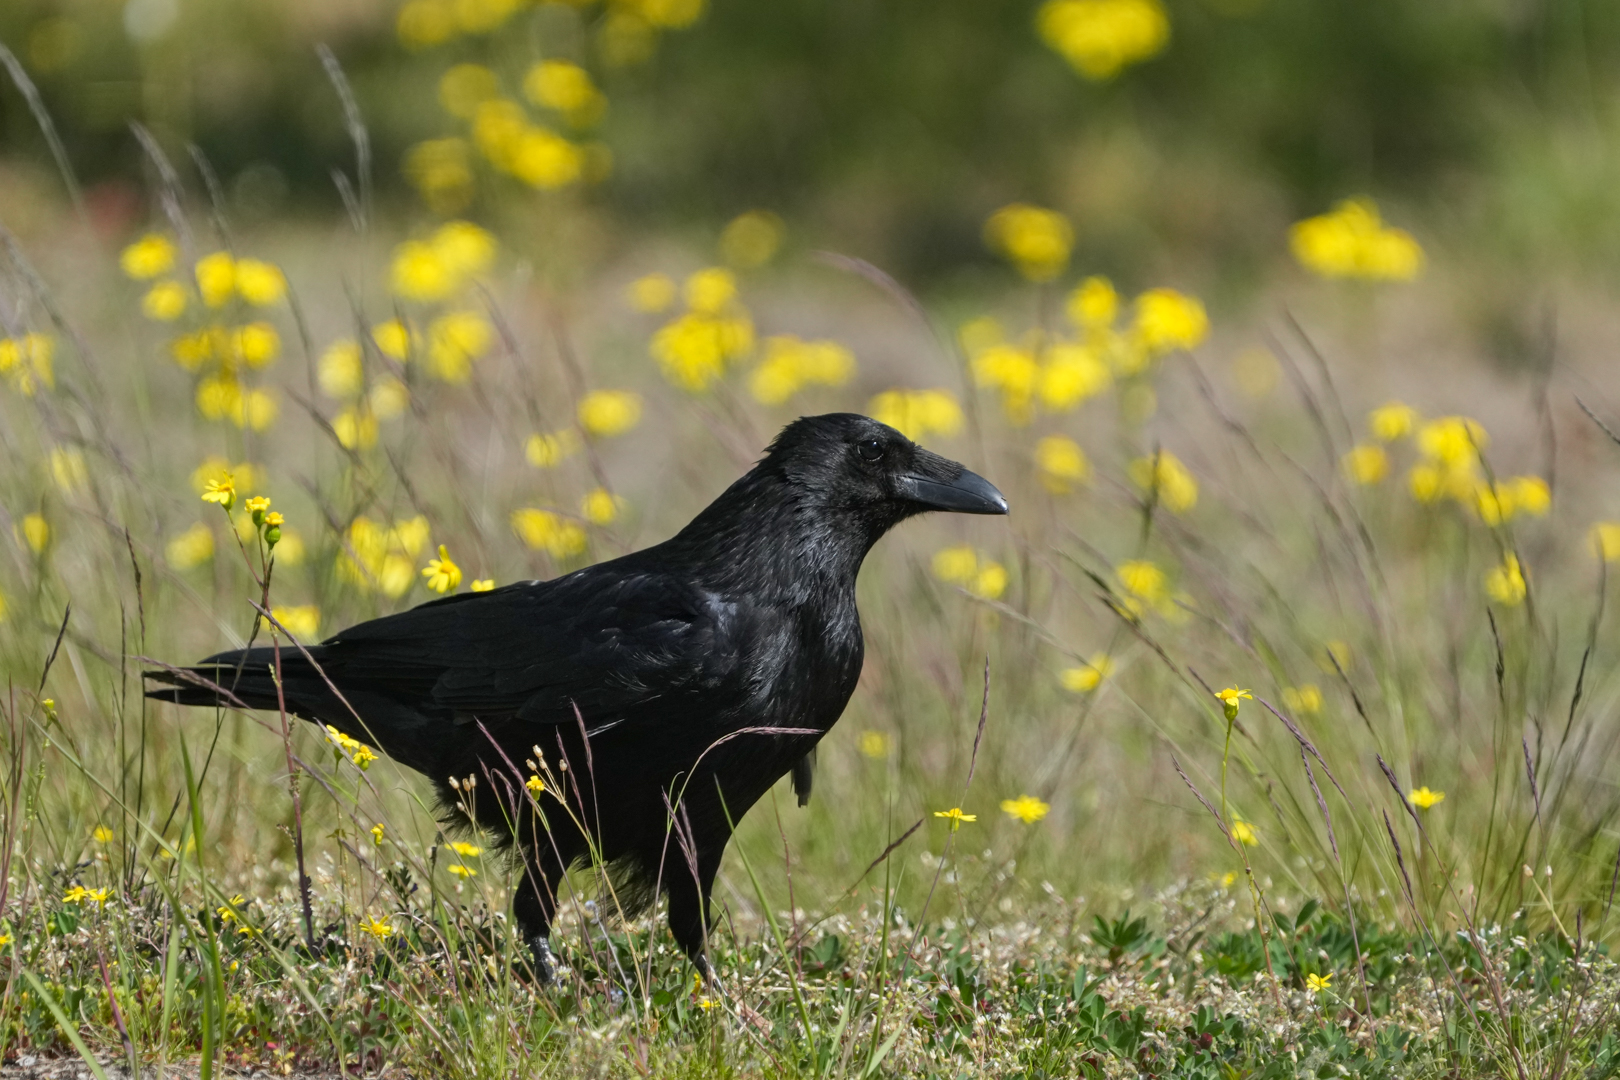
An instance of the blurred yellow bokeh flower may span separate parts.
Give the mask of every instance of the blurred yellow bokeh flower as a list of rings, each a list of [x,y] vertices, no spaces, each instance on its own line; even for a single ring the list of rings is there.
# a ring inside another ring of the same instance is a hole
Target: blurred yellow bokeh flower
[[[173,269],[179,252],[172,240],[162,234],[152,233],[144,236],[124,249],[120,257],[120,265],[126,275],[133,279],[142,281],[161,276]]]
[[[750,391],[757,400],[766,405],[780,405],[809,385],[842,386],[854,375],[855,356],[844,346],[832,341],[803,341],[793,335],[780,335],[765,339],[763,359],[750,375]]]
[[[312,605],[278,606],[272,607],[272,615],[288,632],[301,641],[311,641],[316,637],[320,622],[319,607]]]
[[[1094,691],[1114,672],[1115,664],[1111,657],[1104,653],[1096,653],[1086,663],[1062,670],[1059,674],[1059,681],[1064,688],[1072,692],[1085,693]]]
[[[257,322],[235,328],[230,337],[231,355],[253,369],[266,366],[279,357],[281,346],[280,334],[269,323]]]
[[[857,742],[857,747],[860,753],[869,758],[876,760],[886,759],[891,755],[893,742],[892,737],[885,733],[872,730],[860,732]]]
[[[1323,698],[1319,687],[1314,684],[1303,684],[1297,687],[1285,687],[1282,691],[1283,702],[1290,710],[1305,714],[1313,714],[1321,711]]]
[[[205,524],[197,523],[168,542],[165,547],[165,559],[173,569],[183,571],[196,567],[212,559],[215,549],[214,533]]]
[[[908,438],[919,441],[930,435],[953,436],[959,432],[963,423],[963,412],[954,395],[945,389],[923,390],[892,389],[875,395],[868,404],[868,413],[875,419],[895,429]]]
[[[1239,819],[1234,819],[1231,825],[1231,834],[1234,840],[1246,846],[1256,846],[1258,842],[1257,832],[1251,824]]]
[[[1429,809],[1445,799],[1445,793],[1432,790],[1425,785],[1408,792],[1408,798],[1411,803],[1420,809]]]
[[[382,354],[392,359],[403,362],[408,359],[413,341],[413,335],[403,322],[396,318],[373,326],[371,331],[373,342]]]
[[[1491,599],[1504,606],[1516,606],[1524,600],[1527,592],[1526,582],[1522,567],[1516,554],[1511,552],[1504,557],[1502,563],[1488,571],[1485,577],[1485,590]]]
[[[1122,585],[1131,596],[1150,604],[1157,605],[1169,599],[1169,579],[1163,570],[1149,560],[1131,560],[1117,566],[1116,572]]]
[[[475,579],[470,583],[469,588],[471,592],[487,592],[492,591],[495,587],[495,581],[491,578],[485,579]]]
[[[1034,796],[1022,795],[1015,799],[1003,800],[1000,805],[1002,810],[1010,816],[1026,824],[1031,824],[1039,821],[1047,815],[1050,809],[1049,804]]]
[[[525,96],[534,104],[560,113],[571,126],[578,128],[590,126],[598,121],[606,108],[607,100],[583,68],[569,61],[547,60],[531,66],[525,76],[523,86]]]
[[[407,150],[402,169],[407,179],[417,190],[429,208],[436,213],[448,215],[459,212],[472,202],[475,180],[471,165],[471,147],[463,138],[426,139]]]
[[[218,251],[205,256],[197,261],[194,272],[200,295],[207,307],[218,308],[227,303],[236,294],[236,264],[230,252]]]
[[[1004,343],[990,346],[973,358],[970,365],[976,387],[997,389],[1000,393],[1003,410],[1011,422],[1016,425],[1026,424],[1032,419],[1035,392],[1040,369],[1032,352],[1014,345]]]
[[[1168,451],[1160,450],[1156,455],[1135,459],[1128,467],[1128,475],[1135,485],[1153,495],[1168,509],[1180,514],[1194,507],[1198,498],[1198,485],[1196,480],[1177,457]]]
[[[1391,401],[1368,414],[1368,427],[1373,436],[1381,442],[1391,442],[1405,437],[1411,433],[1421,421],[1421,417],[1416,410],[1399,401]]]
[[[88,488],[89,482],[89,471],[82,452],[75,448],[66,448],[58,447],[51,450],[48,459],[49,472],[53,481],[59,490],[65,494],[76,494]]]
[[[730,265],[743,269],[757,268],[769,262],[781,245],[785,232],[785,227],[780,217],[768,211],[754,210],[741,214],[728,223],[721,233],[719,247],[722,256]]]
[[[1178,349],[1190,350],[1202,342],[1209,334],[1209,319],[1201,301],[1168,288],[1156,288],[1141,294],[1136,301],[1136,315],[1133,331],[1136,338],[1150,354],[1158,354]]]
[[[493,342],[495,334],[493,326],[483,314],[471,311],[461,311],[446,314],[434,320],[428,328],[427,365],[429,373],[440,380],[454,384],[464,383],[471,377],[472,363],[487,353]]]
[[[693,311],[708,315],[719,315],[737,297],[737,282],[731,271],[721,267],[710,267],[695,272],[688,277],[684,287],[684,294],[688,307]]]
[[[1037,12],[1037,28],[1043,41],[1066,59],[1080,75],[1095,82],[1110,79],[1126,67],[1150,58],[1163,50],[1169,38],[1170,23],[1163,6],[1156,0],[1049,0]]]
[[[364,389],[364,375],[362,351],[358,343],[351,339],[340,339],[327,348],[317,362],[317,379],[323,393],[330,397],[345,400],[360,396]]]
[[[1341,464],[1344,474],[1356,484],[1367,486],[1376,484],[1384,479],[1388,474],[1390,466],[1388,456],[1381,446],[1370,444],[1362,444],[1354,447],[1342,457]]]
[[[40,513],[30,513],[23,517],[20,527],[20,533],[25,543],[34,554],[42,554],[48,545],[50,538],[50,528],[45,518]]]
[[[626,295],[632,307],[645,313],[657,313],[665,311],[674,303],[677,293],[677,285],[668,275],[661,273],[652,273],[638,278],[627,287]]]
[[[577,432],[570,427],[548,434],[538,433],[531,435],[525,444],[525,456],[529,463],[538,468],[553,468],[581,449],[582,444]]]
[[[438,87],[440,105],[451,115],[463,120],[472,120],[478,106],[499,95],[499,81],[494,72],[484,65],[473,63],[459,63],[448,67],[440,77]]]
[[[331,420],[333,432],[339,443],[346,450],[369,450],[377,444],[380,432],[378,423],[374,415],[363,405],[343,409]]]
[[[1065,216],[1055,211],[1023,203],[1014,203],[999,209],[987,220],[984,231],[987,244],[995,251],[1007,258],[1026,279],[1037,282],[1048,281],[1056,277],[1067,267],[1074,239],[1072,226]]]
[[[1118,294],[1110,280],[1102,276],[1092,276],[1087,278],[1070,293],[1066,305],[1066,311],[1072,321],[1082,329],[1091,329],[1111,327],[1117,318],[1120,302]]]
[[[653,336],[649,350],[668,380],[681,389],[694,393],[705,391],[723,376],[728,362],[751,351],[754,343],[752,322],[746,314],[731,314],[721,317],[693,311],[682,315],[664,326]]]
[[[430,527],[425,517],[419,515],[411,519],[386,523],[364,516],[356,517],[345,533],[346,547],[337,560],[338,577],[366,592],[375,588],[391,599],[401,597],[414,586],[417,576],[415,559],[427,545]]]
[[[142,301],[142,310],[146,317],[155,321],[170,322],[179,318],[185,311],[188,304],[188,295],[183,285],[173,279],[157,282],[145,295]]]
[[[586,531],[577,523],[548,510],[525,508],[514,512],[511,517],[512,526],[519,537],[530,548],[546,551],[551,557],[559,559],[575,556],[585,551],[588,541]]]
[[[642,404],[640,396],[631,391],[617,390],[596,390],[585,395],[576,409],[576,418],[586,433],[596,438],[615,437],[631,430],[639,423],[642,412]]]
[[[1595,555],[1607,562],[1620,561],[1620,522],[1601,522],[1593,525],[1589,534],[1590,544]]]
[[[1059,342],[1047,349],[1037,373],[1036,394],[1043,406],[1051,412],[1065,412],[1106,391],[1112,385],[1112,375],[1108,367],[1089,346],[1068,342]]]
[[[623,502],[604,488],[595,488],[582,497],[580,507],[581,516],[591,523],[600,526],[605,526],[612,523],[618,518]]]
[[[0,375],[9,378],[18,392],[27,397],[32,397],[40,386],[54,388],[54,365],[55,343],[53,338],[40,333],[28,333],[19,338],[0,338]]]
[[[1342,201],[1329,213],[1300,221],[1290,228],[1290,242],[1295,258],[1308,269],[1322,276],[1401,281],[1412,280],[1421,271],[1424,259],[1422,249],[1409,233],[1383,224],[1376,205],[1370,198],[1360,197]]]
[[[1037,442],[1034,452],[1034,459],[1044,486],[1055,494],[1067,493],[1090,478],[1091,466],[1083,450],[1074,440],[1058,435],[1045,436]]]
[[[287,282],[284,274],[276,265],[257,259],[242,259],[235,263],[235,285],[238,295],[249,304],[258,307],[267,307],[278,303],[286,296]]]

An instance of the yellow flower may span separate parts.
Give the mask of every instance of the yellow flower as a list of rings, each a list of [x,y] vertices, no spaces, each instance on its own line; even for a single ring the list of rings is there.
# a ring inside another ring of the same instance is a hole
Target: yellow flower
[[[977,553],[970,546],[961,546],[941,550],[934,555],[932,566],[934,575],[941,580],[953,584],[964,584],[972,580],[977,574],[979,562]]]
[[[950,830],[955,833],[964,822],[976,822],[976,815],[965,814],[960,807],[954,807],[948,810],[934,812],[933,817],[947,819],[950,823]]]
[[[1022,203],[1013,203],[995,212],[985,224],[985,239],[990,247],[1010,260],[1026,279],[1040,283],[1057,277],[1067,266],[1073,242],[1073,229],[1067,218],[1058,212]]]
[[[1594,554],[1607,562],[1620,560],[1620,522],[1601,522],[1593,525],[1589,533],[1589,543]]]
[[[409,241],[395,247],[390,272],[391,289],[395,294],[409,300],[429,302],[445,299],[455,290],[456,280],[432,244],[421,241]]]
[[[1341,466],[1346,476],[1359,485],[1368,486],[1378,483],[1387,476],[1389,469],[1389,459],[1382,447],[1370,444],[1362,444],[1356,446],[1344,455],[1341,461]]]
[[[892,752],[893,741],[890,735],[878,731],[868,730],[860,733],[857,740],[857,748],[862,755],[875,760],[880,760],[888,758]]]
[[[529,463],[538,468],[552,468],[577,452],[581,446],[578,434],[571,427],[548,434],[534,434],[525,442],[525,455]]]
[[[236,264],[229,252],[221,251],[206,255],[195,264],[194,273],[201,297],[208,307],[217,308],[228,302],[236,292]]]
[[[532,774],[525,782],[525,789],[535,798],[537,798],[546,791],[544,781],[537,775]]]
[[[461,841],[454,841],[449,846],[459,855],[465,857],[475,857],[481,854],[483,850],[481,847]]]
[[[591,436],[599,438],[615,437],[632,429],[640,422],[642,408],[641,398],[633,392],[620,390],[598,390],[588,393],[579,403],[576,413],[579,424]]]
[[[143,313],[151,320],[169,322],[178,319],[184,312],[188,303],[188,295],[184,287],[176,281],[169,280],[156,283],[143,297],[142,304]]]
[[[1412,280],[1421,271],[1424,259],[1422,249],[1408,232],[1383,225],[1377,207],[1370,198],[1345,199],[1332,212],[1298,222],[1290,230],[1290,243],[1296,259],[1308,269],[1324,277],[1350,277],[1371,280]]]
[[[1521,565],[1515,553],[1508,553],[1500,565],[1492,568],[1485,577],[1485,589],[1491,599],[1504,606],[1516,606],[1524,600],[1527,588]]]
[[[545,550],[551,557],[560,559],[578,555],[585,551],[588,539],[585,531],[580,525],[550,511],[529,508],[516,511],[511,516],[512,527],[529,548]]]
[[[457,27],[454,9],[440,0],[411,0],[400,9],[396,24],[396,31],[402,44],[408,49],[417,50],[441,44],[456,35]]]
[[[314,640],[317,634],[320,622],[319,608],[314,605],[300,605],[296,606],[272,606],[272,615],[290,634],[301,640]]]
[[[606,107],[606,99],[594,85],[588,73],[578,65],[565,61],[551,60],[533,65],[526,74],[523,85],[525,95],[535,104],[562,113],[571,125],[581,128],[595,123]]]
[[[147,235],[125,248],[121,254],[120,263],[125,274],[136,280],[149,280],[166,273],[174,266],[178,253],[174,244],[168,237],[155,233]]]
[[[230,473],[226,473],[222,476],[208,479],[206,488],[201,497],[203,501],[218,504],[228,511],[234,504],[236,493],[234,479]]]
[[[727,361],[751,351],[753,344],[753,327],[746,315],[721,318],[695,311],[682,315],[659,329],[650,342],[649,351],[668,380],[682,389],[695,393],[705,390],[724,375]]]
[[[207,562],[213,557],[215,545],[214,533],[205,525],[199,522],[169,541],[165,548],[166,561],[176,570],[187,570]]]
[[[296,530],[284,529],[275,551],[278,563],[289,566],[301,565],[307,553],[306,546],[301,535]],[[267,523],[281,515],[273,513],[267,516]]]
[[[378,324],[372,328],[373,342],[381,353],[395,360],[403,362],[407,360],[410,354],[413,336],[404,324],[398,318]]]
[[[578,181],[584,171],[585,157],[579,146],[549,130],[537,127],[526,127],[511,143],[508,171],[525,183],[540,190],[551,190],[565,187]]]
[[[658,313],[667,310],[674,302],[677,290],[675,283],[668,275],[661,273],[652,273],[639,278],[630,284],[626,294],[632,307],[646,313]]]
[[[785,231],[782,219],[770,211],[754,210],[741,214],[728,223],[721,233],[719,248],[725,260],[732,265],[744,269],[758,268],[769,262],[781,245]]]
[[[114,832],[109,828],[103,825],[99,825],[92,831],[92,838],[98,843],[106,844],[111,842],[115,837]]]
[[[238,295],[249,304],[258,307],[268,307],[278,303],[286,296],[287,282],[282,271],[273,264],[255,259],[242,259],[235,264],[235,285]]]
[[[1130,595],[1150,604],[1158,605],[1169,598],[1169,581],[1164,571],[1152,562],[1145,560],[1132,560],[1121,564],[1116,571],[1123,586]]]
[[[868,413],[875,419],[895,429],[910,439],[922,440],[931,434],[948,438],[958,433],[963,425],[963,413],[954,395],[945,389],[913,390],[892,389],[877,394],[868,404]]]
[[[427,567],[421,573],[427,580],[427,587],[433,591],[443,594],[455,589],[462,581],[462,570],[449,557],[446,545],[440,544],[438,548],[439,558],[429,560]]]
[[[348,408],[343,410],[332,419],[333,431],[340,445],[349,450],[362,450],[371,448],[377,443],[379,435],[378,423],[374,415],[367,408]]]
[[[1373,436],[1381,442],[1391,442],[1405,437],[1411,433],[1421,420],[1419,414],[1409,406],[1399,401],[1391,401],[1368,414],[1368,427]]]
[[[408,409],[410,402],[410,392],[408,386],[401,380],[392,376],[384,376],[376,381],[366,399],[367,404],[372,414],[379,420],[388,420],[400,416]]]
[[[1037,374],[1036,393],[1042,404],[1051,411],[1060,412],[1071,410],[1087,400],[1107,390],[1112,382],[1112,375],[1108,367],[1090,347],[1071,343],[1057,343],[1047,350]]]
[[[50,528],[45,518],[40,513],[31,513],[24,516],[21,523],[21,532],[27,546],[36,554],[42,554],[48,545],[50,537]]]
[[[441,139],[430,139],[416,144],[407,151],[403,165],[403,171],[408,181],[414,186],[430,209],[439,214],[457,213],[469,204],[474,194],[475,179],[470,162],[470,146],[464,139],[452,137]]]
[[[1003,800],[1000,805],[1002,810],[1009,815],[1027,824],[1038,822],[1048,814],[1050,807],[1047,803],[1036,797],[1029,795],[1022,795],[1016,799]]]
[[[76,885],[66,891],[61,902],[65,904],[70,903],[79,903],[89,895],[89,891],[85,887]]]
[[[1059,673],[1059,680],[1065,689],[1078,693],[1093,692],[1101,683],[1113,673],[1115,667],[1114,662],[1106,653],[1099,653],[1092,656],[1085,664],[1065,669]]]
[[[9,374],[18,392],[31,398],[40,386],[54,389],[54,340],[45,334],[29,333],[18,339],[0,339],[0,374]]]
[[[605,489],[596,488],[586,494],[581,501],[581,516],[593,524],[604,527],[617,519],[622,502]]]
[[[369,831],[373,839],[374,846],[380,847],[384,841],[385,831],[385,826],[381,823],[376,823]]]
[[[1053,494],[1062,494],[1072,491],[1075,485],[1082,483],[1089,479],[1091,471],[1090,464],[1081,448],[1074,441],[1063,436],[1053,435],[1042,438],[1035,446],[1034,456],[1043,483]]]
[[[1252,694],[1249,690],[1229,687],[1215,693],[1214,696],[1223,703],[1223,709],[1225,716],[1228,721],[1234,720],[1238,714],[1241,700],[1246,699],[1252,700]]]
[[[88,487],[89,473],[82,452],[75,448],[52,448],[49,457],[49,470],[54,483],[65,494],[77,493]]]
[[[1136,459],[1128,466],[1128,476],[1138,487],[1153,494],[1168,509],[1177,514],[1195,507],[1198,496],[1197,481],[1175,455],[1161,449],[1155,456]]]
[[[1445,793],[1434,791],[1426,786],[1422,786],[1408,793],[1408,799],[1413,805],[1421,809],[1429,809],[1445,799]]]
[[[364,772],[377,758],[376,754],[368,746],[362,745],[353,752],[353,763]]]
[[[478,875],[475,869],[459,864],[448,866],[449,873],[465,880]]]
[[[1318,993],[1331,990],[1331,981],[1333,977],[1331,973],[1324,975],[1313,974],[1308,975],[1306,981],[1308,991],[1312,993]]]
[[[1110,327],[1117,317],[1119,306],[1119,297],[1110,280],[1102,276],[1092,276],[1085,279],[1070,295],[1067,301],[1066,310],[1071,320],[1079,327],[1087,330]]]
[[[1314,684],[1303,684],[1298,687],[1287,687],[1282,690],[1282,696],[1285,706],[1296,712],[1308,714],[1319,712],[1324,701],[1319,687]]]
[[[1008,344],[998,344],[985,349],[971,361],[971,368],[976,386],[995,388],[1001,392],[1003,409],[1011,423],[1019,425],[1029,422],[1033,414],[1033,401],[1040,370],[1031,351]]]
[[[437,319],[428,327],[428,371],[442,381],[455,384],[464,383],[470,377],[472,362],[480,358],[489,350],[494,338],[494,330],[487,318],[480,313],[464,311],[447,314]]]
[[[1135,336],[1152,355],[1179,349],[1189,350],[1197,346],[1209,335],[1209,319],[1200,300],[1167,288],[1157,288],[1144,293],[1136,300]]]
[[[1545,480],[1532,476],[1520,476],[1507,481],[1513,503],[1519,511],[1534,517],[1545,516],[1550,508],[1551,491]]]
[[[358,397],[364,390],[364,375],[362,351],[358,343],[351,339],[340,339],[327,348],[317,362],[317,379],[323,393],[332,398],[347,399]]]
[[[487,592],[492,591],[495,587],[495,582],[493,578],[488,578],[484,579],[476,579],[471,582],[469,586],[470,592]]]
[[[385,940],[395,932],[389,921],[368,916],[360,920],[360,929],[380,941]]]
[[[1162,50],[1168,40],[1170,28],[1168,17],[1158,0],[1049,0],[1037,12],[1037,29],[1046,44],[1063,56],[1080,75],[1095,82],[1110,79],[1125,67],[1150,58]]]
[[[1231,825],[1231,833],[1234,840],[1246,846],[1256,846],[1258,842],[1257,832],[1252,825],[1240,819],[1234,819]]]
[[[1459,416],[1447,416],[1424,423],[1417,431],[1417,442],[1420,452],[1426,457],[1446,468],[1469,466],[1477,462],[1480,452],[1489,445],[1489,437],[1482,425],[1470,418]]]
[[[731,271],[721,267],[710,267],[695,272],[688,277],[684,287],[685,298],[688,306],[694,312],[707,315],[720,315],[736,297],[737,285],[735,277]]]
[[[262,513],[268,510],[271,504],[271,500],[267,497],[263,496],[253,496],[244,501],[244,506],[251,513]]]
[[[478,105],[497,96],[499,92],[499,84],[496,74],[486,66],[472,63],[461,63],[450,66],[439,79],[439,101],[448,113],[462,120],[471,120],[474,116]]]

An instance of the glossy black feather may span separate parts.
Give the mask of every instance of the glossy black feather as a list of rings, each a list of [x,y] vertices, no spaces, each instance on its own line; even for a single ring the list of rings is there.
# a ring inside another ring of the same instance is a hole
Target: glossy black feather
[[[530,875],[514,906],[526,932],[540,943],[548,933],[560,874],[596,844],[618,879],[620,898],[644,902],[667,890],[671,928],[701,966],[710,887],[734,821],[789,771],[801,805],[809,798],[815,745],[841,714],[859,678],[864,653],[854,583],[866,551],[896,522],[930,508],[1004,514],[1006,504],[988,483],[869,418],[840,414],[802,419],[786,428],[761,461],[668,542],[561,577],[450,597],[348,628],[310,650],[314,666],[293,650],[282,649],[283,686],[289,712],[344,731],[431,777],[451,806],[450,778],[480,777],[477,821],[518,841]],[[256,708],[277,708],[270,648],[213,655],[192,670]],[[523,797],[522,782],[536,745],[567,783],[543,797],[544,827]],[[151,697],[192,705],[216,705],[216,694],[165,672],[149,672]]]

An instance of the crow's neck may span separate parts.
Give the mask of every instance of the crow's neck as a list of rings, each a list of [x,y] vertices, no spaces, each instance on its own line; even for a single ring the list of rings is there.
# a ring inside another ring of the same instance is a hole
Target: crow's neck
[[[819,493],[792,486],[781,478],[756,471],[738,481],[669,542],[701,576],[707,586],[721,592],[745,591],[772,594],[787,602],[853,601],[855,581],[865,555],[892,523],[856,509],[829,506]]]

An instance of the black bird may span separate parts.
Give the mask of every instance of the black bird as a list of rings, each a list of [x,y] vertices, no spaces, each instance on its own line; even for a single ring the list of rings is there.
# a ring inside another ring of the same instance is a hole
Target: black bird
[[[863,640],[856,603],[856,575],[871,546],[899,521],[928,510],[1006,515],[1008,503],[990,482],[874,420],[849,413],[802,418],[784,429],[760,461],[669,541],[556,578],[452,596],[349,628],[308,650],[317,668],[289,647],[280,651],[286,710],[372,745],[432,779],[447,807],[461,801],[450,778],[480,777],[470,810],[479,825],[517,843],[528,873],[514,900],[514,915],[546,979],[552,970],[548,939],[563,871],[595,854],[609,865],[618,902],[633,911],[667,892],[669,929],[699,970],[710,975],[705,949],[711,887],[734,823],[788,771],[801,805],[809,798],[815,745],[842,713],[863,668]],[[216,654],[188,671],[258,709],[278,709],[271,646]],[[150,697],[188,705],[219,705],[219,692],[173,671],[149,671]],[[538,746],[555,782],[532,804],[523,785]]]

